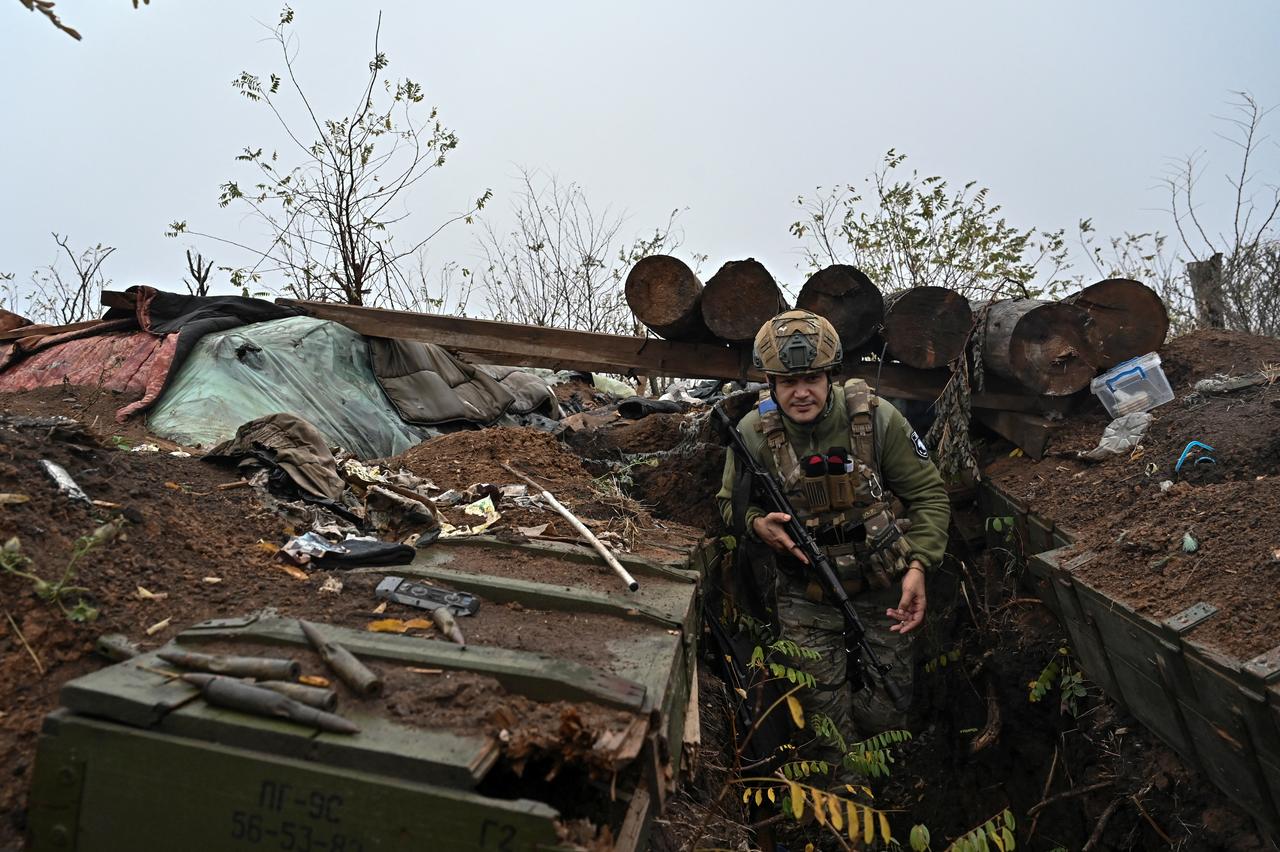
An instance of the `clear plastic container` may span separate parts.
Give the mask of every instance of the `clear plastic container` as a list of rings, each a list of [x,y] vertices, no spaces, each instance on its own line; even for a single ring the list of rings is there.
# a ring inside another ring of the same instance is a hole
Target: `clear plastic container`
[[[1153,352],[1125,361],[1093,379],[1091,383],[1091,390],[1101,401],[1112,419],[1131,413],[1148,411],[1173,399],[1174,395],[1161,367],[1159,355]]]

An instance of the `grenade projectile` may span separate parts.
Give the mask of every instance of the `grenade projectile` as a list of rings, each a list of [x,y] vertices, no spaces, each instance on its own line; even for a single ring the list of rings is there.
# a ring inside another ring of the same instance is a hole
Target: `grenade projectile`
[[[264,717],[281,718],[333,733],[352,734],[359,732],[359,727],[345,718],[307,705],[274,691],[225,676],[201,673],[188,673],[181,676],[183,680],[199,687],[204,698],[209,704]]]
[[[168,650],[158,652],[159,658],[171,664],[190,669],[235,677],[250,677],[260,680],[295,680],[301,673],[301,665],[293,659],[248,657],[228,655],[215,655],[178,650]]]
[[[327,711],[333,711],[337,705],[337,695],[334,690],[315,687],[303,684],[280,681],[261,681],[255,685],[278,693],[312,707]]]
[[[300,618],[298,622],[302,631],[327,665],[352,689],[362,696],[375,696],[380,693],[383,685],[379,677],[362,663],[349,651],[337,643],[324,639],[315,626]]]
[[[464,650],[466,649],[466,642],[453,614],[448,607],[438,607],[431,612],[434,623],[443,635],[447,636]]]

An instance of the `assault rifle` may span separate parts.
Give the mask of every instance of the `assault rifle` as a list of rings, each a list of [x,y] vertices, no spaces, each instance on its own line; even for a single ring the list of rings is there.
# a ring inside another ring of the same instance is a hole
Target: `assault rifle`
[[[869,674],[878,679],[896,708],[900,710],[908,709],[910,699],[897,684],[886,677],[892,666],[881,662],[867,641],[864,627],[844,588],[840,582],[829,559],[802,523],[797,520],[796,513],[786,495],[766,469],[752,457],[740,433],[721,403],[713,407],[713,414],[735,456],[738,469],[748,471],[752,478],[752,491],[767,511],[786,513],[790,519],[784,526],[786,532],[808,561],[808,567],[828,597],[835,601],[844,618],[844,636],[847,659],[846,677],[855,692],[870,685]]]

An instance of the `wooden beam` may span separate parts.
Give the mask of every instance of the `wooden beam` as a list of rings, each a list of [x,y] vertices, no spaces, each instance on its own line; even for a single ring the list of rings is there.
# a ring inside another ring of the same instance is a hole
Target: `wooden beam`
[[[513,323],[280,298],[275,303],[300,308],[313,317],[337,321],[366,336],[424,341],[449,349],[473,353],[505,365],[620,373],[730,379],[747,378],[749,361],[739,351],[712,344],[688,344],[649,338],[609,335],[590,332],[522,325]]]
[[[976,419],[1019,447],[1031,458],[1038,461],[1043,458],[1050,435],[1058,424],[1043,417],[1006,411],[983,411],[973,412]]]
[[[0,341],[6,341],[35,336],[46,336],[88,329],[102,324],[106,321],[99,319],[94,319],[63,325],[30,325],[4,332],[0,332]]]
[[[482,359],[512,366],[533,366],[635,375],[648,374],[729,380],[764,380],[764,375],[751,368],[749,347],[733,348],[515,324],[485,320],[280,298],[277,303],[300,308],[313,317],[337,321],[364,335],[429,342]],[[931,402],[940,395],[950,375],[946,369],[922,370],[891,363],[856,361],[846,363],[843,375],[868,379],[880,395]],[[1027,412],[1066,411],[1074,404],[1070,398],[1038,397],[997,386],[972,396],[973,407]]]

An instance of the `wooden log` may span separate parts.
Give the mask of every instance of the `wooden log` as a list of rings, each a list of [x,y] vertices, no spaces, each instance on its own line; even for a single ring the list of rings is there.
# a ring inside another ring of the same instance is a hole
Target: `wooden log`
[[[846,359],[866,349],[884,319],[884,301],[879,289],[863,272],[853,266],[839,264],[826,267],[810,277],[803,287],[797,300],[797,308],[809,310],[829,320],[838,331]]]
[[[702,311],[703,284],[689,267],[682,261],[669,255],[652,255],[639,260],[629,272],[624,285],[625,296],[630,309],[645,326],[664,339],[683,342],[711,342],[715,339],[703,320]]]
[[[729,261],[708,281],[704,289],[701,308],[704,321],[708,329],[720,339],[733,344],[751,343],[762,324],[788,307],[774,279],[762,264],[750,258],[741,261]]]
[[[961,355],[973,323],[973,313],[967,298],[959,292],[943,287],[923,286],[901,291],[885,297],[883,328],[881,334],[885,343],[887,355],[909,366],[924,369],[943,367]]]
[[[1158,350],[1163,344],[1168,331],[1169,319],[1166,307],[1155,291],[1138,281],[1122,278],[1109,278],[1093,284],[1061,301],[1084,309],[1093,321],[1090,330],[1097,354],[1097,366],[1104,370],[1132,358]]]
[[[983,353],[984,365],[997,374],[1013,380],[1034,393],[1052,396],[1066,396],[1084,388],[1098,371],[1089,329],[1090,319],[1084,310],[1073,305],[1028,299],[998,301],[991,304],[987,315]]]

